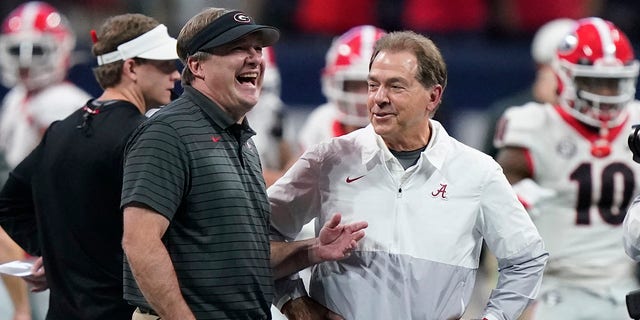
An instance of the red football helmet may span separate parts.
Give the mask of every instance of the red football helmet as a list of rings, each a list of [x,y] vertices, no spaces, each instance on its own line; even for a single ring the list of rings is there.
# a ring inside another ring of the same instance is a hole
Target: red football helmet
[[[326,55],[326,63],[322,77],[322,91],[329,101],[337,107],[339,115],[339,121],[348,125],[364,127],[370,122],[366,105],[367,99],[366,83],[368,75],[368,66],[375,42],[385,34],[384,30],[368,25],[353,28],[334,40]]]
[[[599,18],[586,18],[577,21],[575,28],[564,38],[558,49],[554,68],[559,80],[559,85],[558,89],[561,106],[579,121],[595,127],[610,128],[620,124],[624,120],[625,106],[635,98],[635,90],[640,64],[635,58],[632,46],[625,34],[610,22]]]
[[[262,90],[266,93],[271,93],[280,96],[281,86],[281,78],[279,70],[276,61],[275,57],[275,53],[273,47],[264,47],[262,53],[263,59],[265,62],[265,71]]]
[[[4,21],[2,25],[2,35],[0,35],[0,64],[2,68],[3,82],[6,86],[12,86],[19,82],[31,90],[40,88],[64,79],[70,62],[70,56],[75,44],[75,36],[66,18],[53,7],[47,3],[34,1],[24,3],[12,11]]]

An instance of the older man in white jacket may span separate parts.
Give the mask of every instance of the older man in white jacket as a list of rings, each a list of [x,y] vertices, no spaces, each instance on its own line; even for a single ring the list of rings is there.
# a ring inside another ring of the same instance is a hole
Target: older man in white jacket
[[[310,297],[295,298],[299,293],[291,289],[277,302],[289,319],[305,313],[320,314],[332,319],[338,315],[345,319],[416,319],[427,320],[460,319],[471,298],[483,240],[498,260],[500,273],[497,285],[480,317],[489,320],[516,319],[537,294],[548,255],[540,236],[498,165],[492,158],[453,139],[438,122],[430,119],[439,105],[446,82],[446,67],[438,49],[430,40],[412,32],[395,32],[382,37],[376,44],[370,66],[368,103],[371,125],[310,148],[268,192],[272,208],[272,226],[283,236],[293,240],[307,222],[314,218],[320,226],[335,213],[340,211],[346,221],[366,220],[369,224],[367,234],[348,259],[314,265],[310,285]],[[287,293],[293,299],[285,303]]]

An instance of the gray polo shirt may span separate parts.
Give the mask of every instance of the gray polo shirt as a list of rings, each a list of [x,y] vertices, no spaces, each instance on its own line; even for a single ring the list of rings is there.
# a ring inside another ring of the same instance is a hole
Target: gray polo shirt
[[[217,105],[193,88],[187,86],[182,96],[159,111],[138,128],[127,145],[122,198],[122,208],[130,205],[148,207],[158,212],[169,220],[170,224],[163,238],[175,268],[183,296],[198,319],[269,319],[272,296],[272,275],[270,266],[269,225],[270,212],[257,151],[250,137],[256,133],[245,123],[237,124]],[[128,265],[125,260],[124,296],[131,304],[148,307],[135,282]]]

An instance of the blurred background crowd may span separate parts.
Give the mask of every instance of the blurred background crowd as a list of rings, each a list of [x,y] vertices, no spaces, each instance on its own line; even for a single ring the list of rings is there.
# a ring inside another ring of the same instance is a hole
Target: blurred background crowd
[[[108,16],[125,12],[140,12],[154,17],[167,25],[171,34],[176,36],[183,24],[204,6],[218,6],[240,9],[252,15],[259,22],[276,26],[282,31],[282,37],[275,47],[276,61],[281,73],[281,95],[289,115],[287,123],[295,129],[287,131],[287,135],[294,135],[298,125],[310,110],[324,102],[320,82],[320,75],[325,62],[325,54],[333,38],[354,26],[366,24],[374,25],[388,31],[410,29],[430,36],[441,49],[449,68],[449,83],[444,95],[443,106],[435,117],[446,124],[459,140],[476,147],[483,147],[483,136],[477,133],[487,131],[488,119],[487,111],[494,102],[528,87],[535,77],[536,66],[531,56],[530,45],[535,31],[545,23],[554,19],[599,16],[613,22],[628,35],[634,45],[640,44],[640,23],[636,18],[640,10],[640,2],[632,0],[402,0],[393,1],[373,0],[241,0],[230,1],[196,0],[142,0],[136,1],[114,0],[53,0],[48,2],[67,15],[77,35],[77,44],[69,79],[94,96],[101,91],[91,73],[91,67],[95,65],[89,50],[91,44],[90,31]],[[0,2],[0,15],[4,17],[23,1],[8,0]],[[0,97],[6,92],[6,88],[0,88]]]

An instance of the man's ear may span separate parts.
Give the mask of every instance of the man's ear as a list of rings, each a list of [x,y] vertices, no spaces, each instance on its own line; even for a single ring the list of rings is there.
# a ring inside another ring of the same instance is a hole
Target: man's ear
[[[432,87],[429,91],[428,95],[427,108],[430,113],[432,113],[436,110],[440,103],[442,98],[443,88],[441,85],[437,84]]]
[[[204,79],[204,74],[202,70],[201,60],[197,59],[193,58],[195,57],[190,57],[187,59],[186,66],[184,67],[189,68],[189,69],[194,76],[195,78]]]
[[[127,59],[123,61],[122,71],[122,75],[129,78],[133,81],[136,81],[138,76],[136,72],[136,69],[137,65],[134,59]]]

